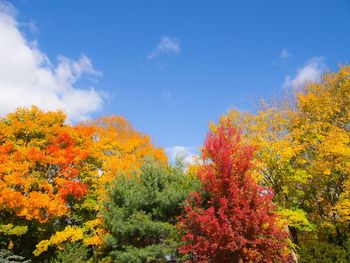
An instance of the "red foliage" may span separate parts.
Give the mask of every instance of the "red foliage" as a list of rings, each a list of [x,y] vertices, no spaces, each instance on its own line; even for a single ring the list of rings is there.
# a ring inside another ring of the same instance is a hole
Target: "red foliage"
[[[270,190],[259,186],[249,172],[252,167],[252,159],[254,152],[254,146],[242,144],[240,138],[241,132],[230,125],[221,125],[215,133],[210,133],[206,140],[203,151],[203,164],[198,174],[203,184],[203,193],[194,193],[186,204],[183,216],[180,219],[180,226],[186,232],[182,240],[186,243],[179,249],[180,253],[190,255],[190,262],[272,262],[279,261],[288,262],[287,243],[287,233],[277,221],[277,216],[273,213],[272,194]]]
[[[85,184],[80,182],[72,181],[65,181],[61,186],[59,193],[61,197],[61,198],[65,199],[69,196],[73,196],[80,200],[82,196],[86,195],[88,192],[88,186]]]

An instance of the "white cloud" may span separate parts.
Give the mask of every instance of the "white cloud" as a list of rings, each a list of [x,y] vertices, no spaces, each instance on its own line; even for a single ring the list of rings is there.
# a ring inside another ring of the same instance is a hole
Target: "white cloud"
[[[321,57],[315,57],[308,61],[305,66],[297,70],[297,73],[294,78],[289,75],[286,76],[283,86],[285,88],[289,88],[298,89],[302,87],[307,83],[316,82],[320,81],[323,73],[324,73],[325,69],[324,59]]]
[[[160,41],[155,49],[148,57],[149,60],[155,59],[158,56],[164,53],[167,54],[175,54],[180,52],[180,42],[178,39],[171,37],[162,37]]]
[[[280,53],[280,58],[282,59],[286,59],[290,57],[291,55],[287,49],[282,49]]]
[[[185,164],[193,164],[195,161],[199,156],[191,151],[194,149],[192,147],[176,146],[172,146],[174,147],[167,148],[166,151],[167,152],[169,156],[171,161],[173,162],[177,159],[179,159],[183,160]]]
[[[191,154],[187,156],[184,159],[184,163],[188,165],[189,164],[193,164],[197,161],[199,160],[199,156],[196,154]]]
[[[16,11],[12,5],[8,3],[0,1],[0,37],[1,35],[0,48],[0,115],[4,115],[15,110],[18,106],[27,106],[36,105],[46,110],[63,109],[68,115],[70,120],[80,120],[88,117],[91,113],[100,109],[103,101],[102,97],[103,93],[92,88],[76,88],[77,82],[81,79],[84,74],[96,77],[102,74],[94,69],[89,58],[83,54],[77,61],[63,56],[56,57],[58,61],[57,65],[53,65],[47,56],[38,48],[38,44],[35,41],[29,42],[20,30],[21,25],[16,18]]]

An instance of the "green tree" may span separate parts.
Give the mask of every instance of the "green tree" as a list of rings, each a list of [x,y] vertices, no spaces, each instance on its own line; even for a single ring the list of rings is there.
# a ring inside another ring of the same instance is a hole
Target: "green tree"
[[[311,241],[303,246],[299,251],[300,261],[302,263],[330,263],[328,262],[337,263],[346,263],[348,262],[347,258],[347,254],[346,250],[342,247],[335,244],[323,242],[315,241]]]
[[[68,263],[66,262],[75,263],[87,263],[92,261],[86,259],[88,259],[88,251],[86,247],[81,244],[77,243],[73,243],[71,244],[69,243],[65,245],[63,250],[57,252],[55,258],[51,259],[51,263]]]
[[[106,247],[110,257],[117,262],[126,262],[130,263],[135,262],[164,262],[166,258],[175,258],[177,255],[177,249],[180,243],[180,235],[175,225],[185,200],[191,192],[199,189],[199,180],[186,176],[182,169],[174,167],[164,167],[153,161],[147,161],[141,168],[140,175],[136,176],[121,175],[117,176],[112,187],[109,191],[109,201],[106,201],[104,211],[105,224],[110,233],[106,238]]]

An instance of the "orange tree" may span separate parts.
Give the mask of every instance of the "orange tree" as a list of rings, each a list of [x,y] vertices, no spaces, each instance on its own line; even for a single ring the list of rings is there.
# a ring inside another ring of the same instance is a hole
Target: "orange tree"
[[[75,134],[65,122],[65,115],[61,112],[41,112],[36,106],[29,109],[19,109],[15,112],[0,120],[0,197],[1,241],[6,243],[15,250],[32,250],[33,241],[46,237],[49,231],[62,224],[62,220],[68,217],[70,210],[88,191],[88,185],[83,182],[80,172],[89,155],[89,150],[83,148],[75,138]]]
[[[103,196],[102,188],[105,183],[112,179],[118,170],[128,170],[139,166],[139,158],[150,154],[157,159],[165,161],[166,157],[163,151],[152,146],[149,137],[135,131],[131,125],[121,117],[103,118],[99,121],[72,126],[66,123],[66,116],[61,112],[45,112],[35,107],[28,108],[20,108],[14,112],[0,119],[0,238],[1,246],[6,246],[15,252],[32,257],[32,251],[35,256],[40,256],[37,261],[52,254],[44,251],[53,251],[55,247],[61,248],[65,243],[80,241],[87,246],[101,246],[103,231],[100,226],[99,205]]]

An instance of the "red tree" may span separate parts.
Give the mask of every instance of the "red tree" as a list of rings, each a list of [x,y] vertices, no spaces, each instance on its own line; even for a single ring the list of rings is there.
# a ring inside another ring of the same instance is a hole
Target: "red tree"
[[[188,254],[190,258],[189,262],[288,262],[287,239],[288,235],[277,221],[277,217],[274,213],[274,207],[272,203],[272,194],[270,190],[259,186],[251,174],[252,165],[251,161],[254,153],[254,147],[250,145],[244,145],[240,139],[242,133],[231,125],[221,125],[215,133],[210,133],[206,140],[203,151],[203,165],[199,171],[199,175],[203,185],[203,192],[193,194],[186,204],[183,215],[180,219],[180,226],[185,232],[183,238],[184,244],[179,250],[181,254]]]

